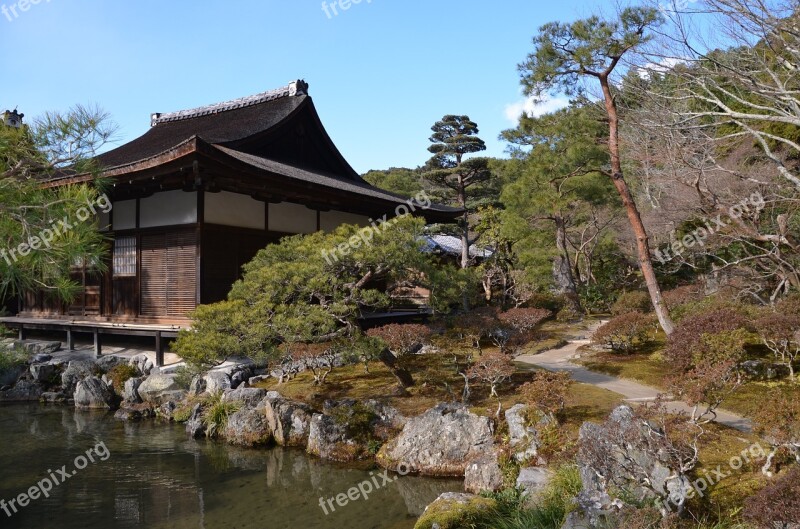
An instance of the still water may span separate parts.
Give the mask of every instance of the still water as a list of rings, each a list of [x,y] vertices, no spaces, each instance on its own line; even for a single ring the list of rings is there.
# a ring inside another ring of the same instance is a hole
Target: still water
[[[123,424],[107,414],[80,412],[68,407],[47,407],[36,405],[0,406],[0,497],[11,516],[0,508],[0,528],[61,529],[128,528],[167,529],[280,529],[285,528],[410,529],[426,505],[443,492],[462,490],[460,481],[403,477],[384,486],[380,477],[372,480],[369,471],[344,468],[308,457],[303,451],[278,449],[253,450],[234,448],[221,443],[189,440],[181,426],[151,421]],[[326,515],[319,505],[319,497],[332,498],[366,480],[383,485],[366,500],[358,499]],[[50,476],[63,483],[53,487],[48,498],[41,496],[14,512],[8,502]],[[80,457],[94,447],[93,462]]]

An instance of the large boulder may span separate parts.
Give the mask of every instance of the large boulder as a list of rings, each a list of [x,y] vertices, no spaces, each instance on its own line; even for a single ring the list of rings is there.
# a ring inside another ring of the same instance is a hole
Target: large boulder
[[[74,360],[69,362],[66,368],[62,373],[61,378],[63,391],[67,394],[74,394],[78,382],[83,379],[92,376],[96,371],[94,362],[85,360]]]
[[[409,418],[399,436],[385,445],[378,454],[378,462],[386,468],[397,468],[400,464],[411,472],[433,476],[448,476],[459,477],[464,476],[467,466],[470,462],[486,455],[491,455],[494,445],[492,423],[488,418],[472,414],[464,404],[440,404],[417,417]]]
[[[15,348],[21,349],[27,352],[29,355],[34,356],[40,354],[51,354],[61,349],[61,342],[53,341],[49,342],[43,341],[14,341],[12,345]]]
[[[32,379],[36,382],[47,384],[54,382],[58,373],[58,367],[52,364],[45,364],[32,364],[29,369]]]
[[[502,489],[504,485],[504,476],[499,464],[497,452],[493,451],[491,454],[487,454],[473,460],[467,467],[465,471],[465,476],[464,487],[467,492],[478,494],[484,492],[496,492]]]
[[[195,404],[187,422],[186,423],[186,433],[192,438],[196,439],[204,436],[206,432],[205,424],[203,420],[203,412],[201,404]]]
[[[542,417],[535,426],[529,424],[530,421],[529,416],[531,412],[530,408],[523,404],[518,404],[506,410],[505,416],[509,431],[509,444],[515,459],[519,462],[524,462],[537,458],[540,442],[540,438],[539,431],[550,423],[550,419],[546,417]]]
[[[261,446],[268,444],[272,437],[271,430],[266,420],[263,407],[255,408],[243,407],[229,417],[223,433],[226,440],[231,444],[238,446],[250,447]]]
[[[363,456],[364,448],[354,439],[350,435],[346,424],[341,423],[332,416],[318,413],[313,415],[309,427],[307,452],[323,459],[345,462],[356,460]]]
[[[573,518],[594,527],[613,521],[627,500],[636,504],[650,502],[668,497],[677,503],[688,496],[692,488],[691,482],[678,471],[669,468],[665,454],[652,442],[654,430],[635,418],[633,409],[627,406],[619,406],[604,424],[584,423],[580,429],[578,463],[583,489],[576,499],[581,515]],[[625,491],[624,499],[618,495],[621,490]]]
[[[199,375],[195,375],[192,380],[189,387],[189,396],[198,396],[202,394],[206,391],[206,382],[204,377]]]
[[[156,366],[152,360],[145,354],[141,353],[129,359],[129,365],[134,367],[144,376],[149,376],[154,370]]]
[[[153,374],[143,381],[137,390],[140,397],[145,403],[160,405],[169,401],[181,401],[185,393],[172,375]]]
[[[129,360],[119,357],[111,355],[105,355],[97,359],[95,363],[98,369],[104,373],[107,373],[116,367],[123,365],[129,364]]]
[[[78,382],[76,388],[74,395],[75,407],[81,409],[100,409],[111,410],[116,408],[116,397],[110,387],[98,377],[89,377]]]
[[[270,392],[264,400],[265,417],[272,432],[275,441],[278,445],[302,447],[307,447],[313,412],[307,405],[286,399],[275,392]]]
[[[240,385],[237,389],[226,391],[223,396],[223,401],[228,402],[241,402],[245,407],[256,408],[267,395],[267,391],[264,389],[252,388],[245,387]]]
[[[0,372],[0,387],[7,386],[12,386],[17,383],[19,379],[27,370],[27,366],[23,364],[24,365],[15,365],[4,371]]]
[[[538,467],[526,467],[521,468],[516,482],[516,487],[526,493],[529,498],[535,500],[541,494],[551,481],[553,473],[546,468]]]
[[[426,508],[423,514],[417,522],[413,529],[460,529],[471,526],[470,522],[477,515],[484,512],[494,510],[497,506],[497,500],[469,494],[449,492],[442,494]]]
[[[145,379],[144,377],[134,377],[126,380],[124,384],[122,398],[126,401],[132,403],[140,403],[142,400],[139,394],[138,390]]]
[[[205,386],[205,392],[211,394],[224,393],[224,391],[232,388],[230,375],[223,371],[211,371],[204,376]]]
[[[13,387],[0,393],[0,401],[19,402],[24,402],[39,401],[45,390],[42,385],[34,381],[23,378],[16,383]]]

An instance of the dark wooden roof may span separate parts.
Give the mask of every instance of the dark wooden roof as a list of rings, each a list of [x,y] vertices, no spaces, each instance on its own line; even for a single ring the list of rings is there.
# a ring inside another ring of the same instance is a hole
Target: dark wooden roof
[[[322,209],[336,209],[372,215],[391,214],[391,210],[409,199],[372,186],[360,177],[340,153],[325,130],[307,91],[308,85],[301,80],[282,88],[235,100],[183,111],[152,115],[150,130],[140,137],[98,157],[103,168],[103,176],[113,182],[116,197],[146,196],[160,190],[202,186],[210,191],[229,190],[271,201],[289,200]],[[462,213],[459,209],[435,204],[418,213],[433,222],[449,222]],[[56,186],[92,179],[88,174],[54,179],[47,185]]]

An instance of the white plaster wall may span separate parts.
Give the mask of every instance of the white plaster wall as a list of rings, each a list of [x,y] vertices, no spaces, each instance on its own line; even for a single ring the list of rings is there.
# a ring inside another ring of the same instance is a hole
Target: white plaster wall
[[[113,203],[113,230],[119,230],[136,229],[136,200],[127,200]]]
[[[144,228],[197,223],[197,192],[175,191],[157,193],[150,197],[140,200],[140,227]]]
[[[326,232],[332,231],[342,224],[354,224],[363,227],[367,226],[369,223],[369,218],[362,215],[358,215],[346,212],[336,211],[326,211],[321,212],[320,225],[322,230]]]
[[[218,193],[206,193],[204,197],[205,205],[204,222],[211,224],[265,230],[265,203],[256,200],[249,196],[223,191]]]
[[[302,205],[287,202],[283,202],[278,204],[269,204],[269,230],[297,234],[302,234],[313,233],[317,231],[317,212]]]

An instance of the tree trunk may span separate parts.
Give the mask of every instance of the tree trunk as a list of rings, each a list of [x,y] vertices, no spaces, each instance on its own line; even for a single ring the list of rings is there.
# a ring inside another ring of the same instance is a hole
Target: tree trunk
[[[639,262],[650,296],[656,314],[663,330],[669,336],[674,332],[674,324],[670,316],[669,311],[663,300],[661,290],[657,280],[651,258],[648,235],[635,202],[623,174],[621,162],[619,139],[619,120],[616,103],[611,91],[607,75],[602,75],[600,79],[603,92],[606,111],[609,119],[609,149],[611,160],[611,179],[621,198],[634,233],[636,237]]]
[[[567,246],[566,222],[562,216],[555,216],[556,230],[556,244],[559,255],[554,259],[553,272],[554,279],[560,294],[565,296],[573,309],[579,313],[583,312],[580,301]]]
[[[380,361],[389,369],[392,374],[396,378],[403,388],[413,387],[415,384],[414,380],[410,372],[406,369],[401,367],[398,362],[397,357],[387,349],[383,349],[379,356]]]

